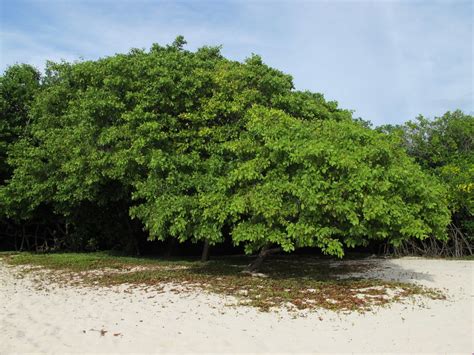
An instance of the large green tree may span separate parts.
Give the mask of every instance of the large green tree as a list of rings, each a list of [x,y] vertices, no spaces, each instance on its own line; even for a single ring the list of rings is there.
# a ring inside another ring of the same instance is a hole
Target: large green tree
[[[243,244],[249,253],[275,245],[288,252],[303,246],[317,246],[328,254],[342,256],[345,248],[366,244],[368,240],[385,238],[396,244],[407,238],[425,238],[429,235],[441,236],[448,219],[442,187],[435,180],[423,173],[390,138],[353,121],[349,111],[338,108],[337,102],[327,102],[321,94],[295,91],[291,77],[264,64],[259,56],[252,56],[242,63],[224,59],[217,47],[205,47],[193,52],[183,49],[185,41],[179,36],[173,44],[166,46],[153,45],[150,51],[136,50],[95,61],[48,64],[40,93],[31,108],[29,133],[12,146],[9,162],[15,174],[1,191],[4,209],[9,216],[20,215],[24,217],[46,204],[65,217],[78,233],[84,225],[97,229],[108,219],[123,223],[124,237],[119,237],[114,231],[105,237],[112,243],[132,244],[137,225],[124,216],[128,214],[142,225],[151,240],[172,238],[182,241],[207,241],[212,244],[221,242],[229,231],[234,244]]]

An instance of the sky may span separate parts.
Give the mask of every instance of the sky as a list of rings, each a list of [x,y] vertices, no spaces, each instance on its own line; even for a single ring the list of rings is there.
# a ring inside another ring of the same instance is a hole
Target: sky
[[[222,45],[222,53],[228,58],[241,61],[253,53],[261,55],[265,63],[293,76],[296,89],[323,93],[328,100],[338,101],[341,107],[355,111],[353,116],[372,121],[375,125],[404,123],[420,114],[429,117],[438,116],[449,110],[461,109],[467,113],[474,113],[473,102],[473,44],[474,2],[470,0],[418,1],[325,1],[277,0],[233,1],[173,1],[105,0],[88,1],[58,0],[25,1],[17,0],[0,0],[0,73],[14,63],[30,63],[42,71],[46,61],[93,59],[126,52],[131,48],[150,48],[152,43],[169,44],[180,34],[187,40],[187,49],[194,50],[204,45]]]

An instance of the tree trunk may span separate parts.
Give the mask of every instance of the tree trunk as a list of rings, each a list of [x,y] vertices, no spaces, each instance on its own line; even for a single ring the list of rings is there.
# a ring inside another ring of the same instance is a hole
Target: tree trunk
[[[209,252],[210,246],[209,241],[207,238],[204,242],[204,244],[201,257],[201,261],[204,262],[208,261],[209,259]]]
[[[451,228],[454,234],[454,235],[459,236],[462,242],[464,242],[469,253],[469,255],[473,255],[473,250],[470,244],[466,239],[464,234],[462,232],[455,224],[450,224]],[[464,255],[463,249],[464,249],[461,244],[461,255]]]
[[[25,229],[23,224],[21,230],[22,238],[20,247],[20,251],[21,253],[24,249],[25,239]]]
[[[30,247],[29,237],[27,233],[25,232],[25,228],[23,225],[23,233],[25,237],[26,245],[27,250],[29,251],[31,250]]]
[[[136,235],[135,235],[133,227],[128,218],[128,216],[125,217],[126,226],[128,231],[129,237],[129,241],[128,243],[129,245],[128,249],[132,252],[134,251],[136,256],[140,256],[140,252],[139,245]]]
[[[170,237],[168,242],[167,245],[164,255],[166,257],[171,257],[173,250],[176,244],[176,239],[174,237]]]
[[[264,261],[266,257],[270,255],[281,251],[280,247],[270,249],[269,245],[265,245],[260,251],[260,252],[257,257],[253,262],[248,265],[244,272],[251,273],[257,272],[260,268]]]
[[[34,249],[36,253],[38,250],[38,236],[39,226],[41,225],[37,224],[35,229],[34,242],[35,246]]]
[[[17,234],[17,233],[18,232],[14,231],[14,241],[15,251],[18,251]]]

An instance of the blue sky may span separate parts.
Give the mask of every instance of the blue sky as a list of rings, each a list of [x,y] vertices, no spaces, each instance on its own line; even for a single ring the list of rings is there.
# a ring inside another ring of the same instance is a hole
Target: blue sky
[[[183,34],[188,42],[187,48],[195,49],[203,45],[222,45],[224,56],[240,61],[252,53],[260,54],[266,63],[292,75],[297,89],[321,92],[329,99],[338,101],[342,107],[354,110],[355,116],[370,120],[375,124],[400,123],[421,114],[432,117],[457,108],[473,113],[473,1],[467,1],[273,1],[142,1],[138,0],[56,1],[32,1],[0,0],[0,71],[17,62],[26,62],[42,69],[46,60],[64,60],[92,59],[127,51],[131,48],[149,48],[152,43],[168,44],[179,34]]]

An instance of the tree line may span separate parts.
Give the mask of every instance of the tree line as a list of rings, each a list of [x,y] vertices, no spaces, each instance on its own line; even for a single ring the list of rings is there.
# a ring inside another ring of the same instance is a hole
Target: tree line
[[[0,78],[0,218],[2,243],[9,248],[37,250],[65,249],[70,250],[119,249],[138,254],[145,247],[139,239],[205,244],[205,254],[209,246],[228,242],[242,247],[247,254],[259,253],[262,257],[274,251],[291,252],[299,248],[313,247],[325,254],[342,257],[346,249],[376,243],[389,245],[399,251],[425,247],[429,242],[450,251],[456,242],[456,253],[472,252],[473,117],[457,111],[431,121],[421,117],[404,125],[373,128],[319,93],[295,90],[291,76],[264,64],[259,56],[253,55],[241,63],[222,57],[219,47],[203,47],[193,52],[184,49],[185,41],[179,36],[171,45],[153,44],[150,50],[133,49],[126,53],[91,61],[48,63],[43,74],[26,64],[11,65]]]
[[[474,243],[474,117],[458,110],[453,112],[448,112],[441,116],[430,120],[420,115],[413,121],[409,121],[403,125],[387,125],[376,128],[381,132],[399,137],[400,144],[415,161],[427,172],[438,178],[448,191],[448,205],[450,212],[450,222],[447,228],[448,238],[442,242],[433,238],[423,241],[406,240],[396,251],[402,253],[412,253],[424,255],[460,257],[466,255],[473,255]]]

